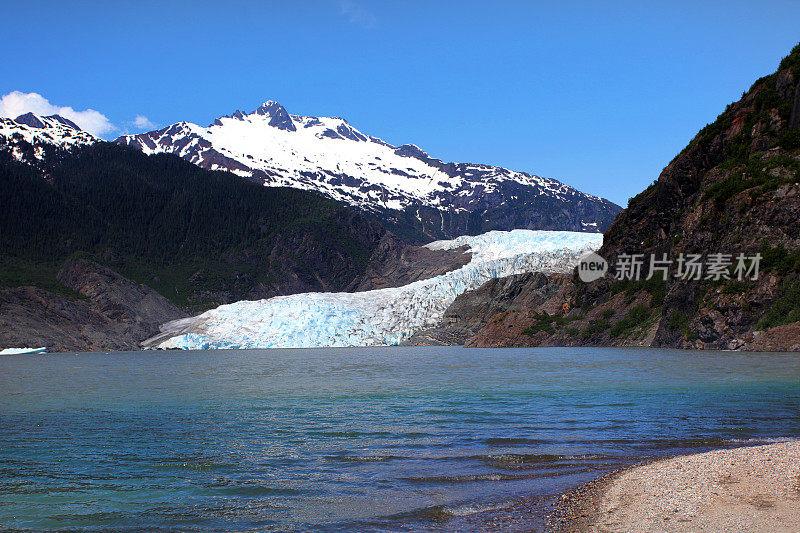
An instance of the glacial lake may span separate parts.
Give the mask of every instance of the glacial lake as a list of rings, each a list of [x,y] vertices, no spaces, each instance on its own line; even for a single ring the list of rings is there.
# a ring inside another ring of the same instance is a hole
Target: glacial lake
[[[451,347],[50,354],[0,357],[0,525],[11,530],[218,531],[540,531],[554,500],[563,492],[616,468],[663,456],[800,437],[800,354],[719,352],[608,348],[470,349]]]

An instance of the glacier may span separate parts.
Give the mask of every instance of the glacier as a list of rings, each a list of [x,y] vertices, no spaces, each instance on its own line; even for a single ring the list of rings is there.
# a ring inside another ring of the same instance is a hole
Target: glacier
[[[221,306],[194,317],[163,324],[155,346],[164,349],[231,349],[332,347],[397,345],[419,330],[436,325],[458,295],[477,288],[490,279],[528,272],[569,273],[583,254],[600,249],[602,234],[562,231],[514,230],[509,231],[493,231],[477,236],[462,236],[452,240],[432,242],[426,246],[432,249],[452,249],[468,245],[472,260],[463,267],[429,279],[417,281],[399,288],[388,288],[357,293],[308,293],[280,296],[258,301],[242,301]]]

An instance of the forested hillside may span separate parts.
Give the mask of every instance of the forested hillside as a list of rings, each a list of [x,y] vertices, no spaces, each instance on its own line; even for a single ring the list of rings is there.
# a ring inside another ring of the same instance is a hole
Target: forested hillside
[[[88,257],[107,265],[130,279],[149,285],[184,309],[195,311],[236,300],[315,290],[342,290],[364,271],[370,256],[384,232],[379,223],[317,194],[286,188],[266,188],[229,173],[204,170],[173,155],[147,156],[134,149],[103,142],[69,152],[51,149],[36,166],[18,162],[0,149],[0,266],[0,286],[34,285],[57,292],[71,293],[56,280],[56,274],[67,257]]]

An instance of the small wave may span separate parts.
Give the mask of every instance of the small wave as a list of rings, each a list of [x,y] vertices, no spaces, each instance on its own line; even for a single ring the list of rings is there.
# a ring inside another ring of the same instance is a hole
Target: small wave
[[[550,463],[561,461],[565,459],[565,456],[549,454],[517,454],[510,453],[506,454],[500,454],[483,456],[487,461],[512,464],[527,464]]]
[[[508,509],[514,505],[514,502],[503,502],[496,504],[468,504],[456,507],[444,506],[442,510],[446,514],[456,517],[463,517],[486,512],[502,510]]]
[[[107,526],[110,524],[119,523],[127,519],[132,518],[130,514],[120,511],[107,511],[105,512],[94,512],[83,514],[56,514],[49,517],[52,522],[59,523],[66,525],[68,524],[73,528],[93,528],[99,526]]]
[[[776,442],[781,442],[784,440],[771,438],[737,438],[715,437],[693,437],[689,438],[668,438],[636,440],[632,441],[620,440],[619,443],[629,445],[637,449],[659,449],[682,448],[719,447],[723,447],[740,444],[752,444]]]
[[[307,435],[313,436],[317,436],[331,438],[357,438],[362,437],[373,436],[373,434],[357,432],[358,431],[339,431],[333,430],[331,431],[310,431]],[[382,436],[381,434],[376,436]]]
[[[539,445],[548,443],[549,441],[540,439],[526,438],[489,438],[484,442],[491,446],[501,446],[524,445]]]
[[[345,455],[339,456],[329,455],[325,457],[327,460],[341,462],[367,463],[372,462],[381,462],[396,459],[400,459],[401,457],[393,455],[365,455],[361,456]]]
[[[798,440],[797,438],[785,437],[778,437],[774,438],[765,438],[729,439],[724,439],[728,442],[736,444],[770,444],[777,443],[794,442]]]
[[[518,467],[533,466],[540,465],[555,466],[553,463],[570,463],[608,459],[611,457],[597,454],[565,455],[547,454],[524,454],[506,453],[504,454],[494,454],[478,456],[478,459],[495,466]],[[570,466],[568,464],[562,466]]]
[[[525,479],[532,476],[490,473],[492,474],[472,474],[445,476],[428,476],[400,478],[406,481],[417,483],[461,483],[481,481],[504,481]]]
[[[257,497],[297,495],[302,492],[294,489],[269,487],[260,485],[252,486],[238,486],[216,487],[213,490],[216,494],[232,496]]]
[[[443,523],[458,517],[466,517],[485,512],[498,511],[510,508],[514,506],[514,502],[502,502],[493,504],[483,504],[475,503],[459,505],[440,505],[418,509],[408,512],[402,513],[388,517],[402,522],[409,520],[428,520],[439,523]]]
[[[219,463],[199,461],[164,461],[150,465],[155,470],[181,470],[204,471],[208,471],[227,470],[232,469],[234,465],[227,463]]]

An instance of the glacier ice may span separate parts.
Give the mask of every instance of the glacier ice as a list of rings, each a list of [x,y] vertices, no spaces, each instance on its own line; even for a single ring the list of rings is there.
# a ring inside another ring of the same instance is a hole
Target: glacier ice
[[[449,241],[437,241],[426,245],[433,249],[450,249],[468,245],[472,256],[469,264],[439,276],[398,287],[355,293],[308,293],[280,296],[258,301],[242,301],[221,306],[194,317],[174,321],[161,326],[164,340],[157,347],[185,349],[292,348],[397,345],[415,332],[438,323],[447,307],[462,293],[476,288],[493,278],[528,272],[563,273],[571,270],[583,254],[598,249],[602,243],[602,234],[560,231],[511,230],[490,232],[476,236],[463,236]]]

